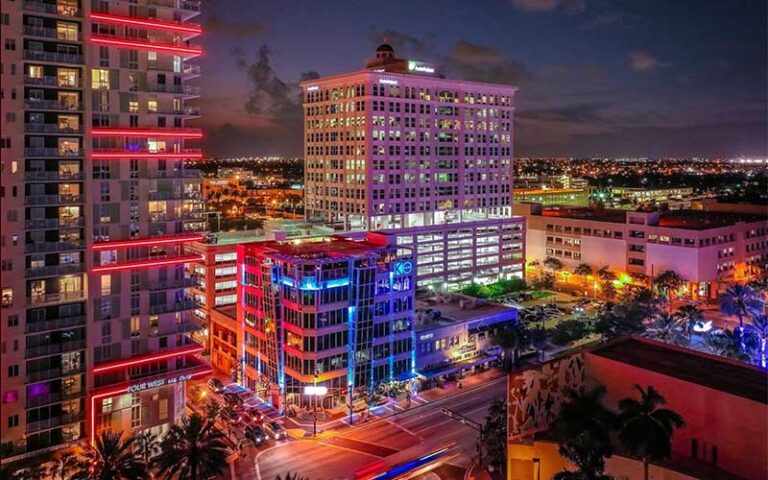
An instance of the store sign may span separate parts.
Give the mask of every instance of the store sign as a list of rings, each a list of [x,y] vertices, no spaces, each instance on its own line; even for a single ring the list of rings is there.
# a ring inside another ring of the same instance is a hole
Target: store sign
[[[410,275],[413,271],[413,263],[409,260],[402,261],[398,261],[394,263],[393,267],[393,271],[396,276]]]
[[[323,386],[305,386],[304,389],[304,394],[307,395],[318,396],[322,396],[327,394],[327,387]]]
[[[145,390],[158,388],[164,386],[186,381],[192,378],[192,374],[184,374],[155,380],[148,382],[144,382],[132,385],[127,388],[128,393],[133,393],[140,392]]]
[[[408,70],[414,72],[433,74],[436,72],[435,67],[431,65],[425,63],[409,60],[408,63]]]

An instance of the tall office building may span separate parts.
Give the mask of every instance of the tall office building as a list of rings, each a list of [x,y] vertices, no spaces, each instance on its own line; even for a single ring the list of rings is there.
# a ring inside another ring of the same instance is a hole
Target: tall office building
[[[512,216],[513,101],[516,88],[512,86],[444,79],[435,66],[416,61],[397,59],[391,46],[383,44],[362,70],[303,83],[305,132],[305,207],[308,220],[332,224],[345,231],[379,231],[396,237],[398,245],[411,247],[418,257],[418,285],[433,285],[439,288],[462,286],[473,281],[488,282],[501,278],[522,277],[524,258],[524,218]]]
[[[241,345],[244,370],[243,384],[276,406],[297,404],[306,405],[305,386],[320,386],[328,388],[322,400],[324,407],[332,408],[350,402],[349,392],[369,392],[382,383],[410,378],[415,371],[413,316],[415,291],[413,260],[408,250],[387,244],[386,238],[371,233],[366,240],[353,240],[339,236],[329,236],[280,241],[255,242],[238,245],[239,275],[237,317],[241,322],[244,333]]]
[[[187,21],[199,14],[199,2],[179,0],[95,1],[69,0],[2,0],[2,119],[1,168],[2,346],[0,441],[3,463],[52,450],[93,436],[101,431],[161,431],[180,417],[184,408],[184,380],[208,371],[207,365],[195,356],[203,348],[189,341],[187,333],[197,327],[189,320],[192,303],[185,290],[189,285],[184,264],[193,257],[183,252],[183,244],[200,239],[196,231],[204,227],[198,172],[186,169],[183,161],[201,157],[200,150],[186,149],[185,140],[201,138],[201,131],[183,126],[198,113],[186,103],[198,94],[187,82],[200,74],[197,66],[187,63],[202,53],[193,43],[202,28]]]

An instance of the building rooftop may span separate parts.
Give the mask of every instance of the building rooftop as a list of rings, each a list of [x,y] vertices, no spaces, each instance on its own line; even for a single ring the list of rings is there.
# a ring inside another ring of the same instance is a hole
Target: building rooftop
[[[550,217],[575,219],[613,223],[626,223],[626,211],[622,210],[613,210],[607,209],[601,210],[597,210],[584,207],[544,207],[541,212],[541,216],[546,217]]]
[[[223,306],[214,308],[214,311],[219,313],[235,321],[237,317],[237,305],[232,305]]]
[[[354,240],[338,235],[318,237],[280,241],[266,241],[253,245],[268,254],[277,254],[294,261],[328,259],[333,259],[339,257],[378,255],[379,251],[386,244],[378,243],[367,240]]]
[[[516,319],[516,309],[500,304],[489,302],[458,294],[440,295],[416,298],[415,305],[417,309],[432,309],[440,312],[440,317],[428,320],[416,320],[416,332],[437,327],[492,318],[502,319],[507,316],[509,320]]]
[[[768,404],[768,373],[754,366],[691,350],[637,337],[628,337],[591,350],[590,354],[610,359],[622,363],[647,370],[764,404]]]

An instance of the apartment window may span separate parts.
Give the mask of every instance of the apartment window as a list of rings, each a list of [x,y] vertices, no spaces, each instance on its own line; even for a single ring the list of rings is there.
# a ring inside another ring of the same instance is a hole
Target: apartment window
[[[43,67],[41,66],[29,65],[28,68],[28,75],[30,78],[39,79],[43,77]]]
[[[99,48],[99,65],[102,67],[108,67],[109,65],[109,47],[101,46]]]
[[[7,376],[10,377],[17,377],[19,374],[19,365],[15,364],[16,365],[9,365],[7,368]]]
[[[108,69],[92,69],[92,89],[101,89],[110,90],[110,82],[109,80],[110,74]]]
[[[107,296],[111,295],[112,291],[111,287],[112,285],[111,279],[111,275],[102,275],[101,278],[101,295],[103,296]]]
[[[76,23],[62,22],[57,22],[57,36],[59,40],[78,41],[78,26]]]
[[[158,102],[156,97],[150,97],[148,100],[148,111],[154,113],[158,112]]]
[[[149,51],[148,54],[148,61],[152,62],[156,62],[157,60],[157,52],[153,51]]]
[[[8,50],[16,50],[16,44],[15,39],[6,39],[5,42],[5,49]]]
[[[19,324],[19,319],[18,315],[14,314],[15,315],[9,315],[7,319],[7,323],[8,327],[17,327]]]
[[[7,425],[9,429],[10,428],[18,427],[19,423],[19,415],[13,415],[8,417]]]

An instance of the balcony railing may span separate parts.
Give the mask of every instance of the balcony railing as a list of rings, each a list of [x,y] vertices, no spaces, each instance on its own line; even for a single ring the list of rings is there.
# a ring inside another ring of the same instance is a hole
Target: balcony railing
[[[194,179],[201,178],[202,175],[200,170],[192,169],[185,169],[183,170],[159,170],[148,172],[143,172],[138,177],[157,179],[170,179],[187,178]]]
[[[58,171],[26,171],[24,176],[26,181],[57,181],[80,180],[84,178],[83,172],[79,171],[78,172]]]
[[[79,250],[85,248],[85,243],[82,239],[78,241],[48,242],[30,243],[25,244],[25,253],[29,254],[36,253],[50,253],[68,251]]]
[[[24,130],[27,133],[40,133],[63,134],[82,134],[82,128],[63,127],[56,124],[34,123],[25,123]]]
[[[73,217],[69,218],[54,218],[32,219],[27,219],[25,222],[25,227],[29,229],[58,228],[72,228],[85,226],[85,221],[84,217]]]
[[[79,291],[71,291],[42,294],[37,294],[27,298],[27,305],[39,305],[75,301],[80,301],[85,299],[86,292],[81,290]]]
[[[78,392],[73,392],[69,393],[63,392],[57,392],[31,397],[28,396],[26,400],[26,408],[32,408],[53,403],[57,403],[62,401],[75,399],[83,397],[85,393],[83,390]]]
[[[26,347],[25,352],[25,358],[29,359],[29,358],[45,356],[81,350],[86,348],[86,339],[81,339],[79,340],[70,341],[34,347]]]
[[[56,29],[30,25],[24,25],[24,34],[30,36],[34,36],[54,39],[71,42],[72,41],[82,41],[82,36],[81,32],[78,32],[74,35],[68,32],[60,32]]]
[[[199,12],[200,10],[200,1],[184,0],[148,0],[147,4],[151,6],[166,7],[166,8],[181,9]]]
[[[39,382],[56,378],[60,378],[66,376],[73,375],[85,372],[86,368],[84,362],[76,367],[72,368],[57,368],[44,370],[40,370],[27,373],[26,378],[26,383],[32,383]]]
[[[201,200],[201,194],[198,192],[183,192],[161,191],[155,192],[149,192],[149,200],[155,201],[162,200]]]
[[[200,330],[202,327],[198,324],[194,322],[188,321],[180,323],[176,323],[162,326],[152,329],[151,336],[164,336],[176,334],[187,333]]]
[[[28,75],[24,75],[24,82],[26,85],[43,86],[47,86],[63,88],[68,89],[77,89],[81,88],[79,78],[74,84],[70,84],[55,76],[32,77]]]
[[[70,158],[77,158],[83,156],[83,152],[79,150],[63,150],[56,148],[25,148],[25,157],[45,158],[47,157]]]
[[[31,206],[52,205],[60,205],[79,204],[84,202],[84,195],[80,194],[75,195],[33,195],[25,197],[25,205]]]
[[[130,151],[123,149],[99,149],[92,151],[92,158],[179,158],[202,158],[202,153],[201,149],[180,149],[179,151],[165,150],[151,152],[146,150]]]
[[[144,90],[149,92],[166,93],[181,94],[190,95],[200,95],[201,91],[199,86],[184,85],[162,84],[157,84],[153,85],[148,85]]]
[[[190,310],[194,309],[196,306],[196,301],[189,299],[191,300],[186,300],[178,301],[173,303],[169,303],[154,305],[150,305],[150,314],[160,314],[172,312],[176,312]]]
[[[72,64],[83,64],[83,55],[41,51],[25,49],[23,53],[23,59],[26,60],[40,61],[57,63]]]
[[[43,2],[38,0],[25,0],[23,3],[23,9],[27,11],[72,17],[80,17],[80,10],[76,7],[52,4]]]
[[[85,325],[87,317],[84,315],[80,315],[80,316],[66,317],[47,320],[29,323],[26,323],[25,328],[25,333],[34,333],[73,327]]]
[[[185,65],[182,71],[183,74],[189,76],[199,76],[200,74],[200,66],[198,65]]]
[[[26,109],[35,110],[73,111],[79,111],[83,109],[82,102],[51,100],[39,100],[25,99],[24,105]]]
[[[197,285],[197,280],[193,278],[185,278],[181,279],[177,279],[160,282],[147,282],[142,284],[142,289],[150,291],[157,291],[174,289],[187,288],[193,287]]]
[[[41,277],[63,275],[69,275],[84,272],[84,264],[80,263],[78,264],[72,264],[56,265],[28,268],[27,268],[25,273],[27,278]]]
[[[39,431],[54,428],[60,426],[81,421],[85,419],[85,412],[78,412],[76,413],[69,413],[59,416],[43,420],[32,422],[28,422],[26,425],[26,433],[28,434]]]

